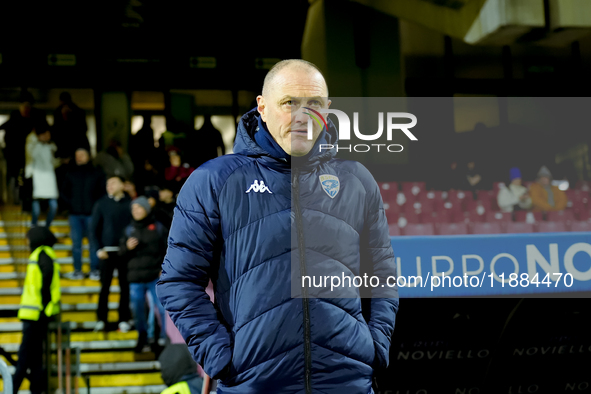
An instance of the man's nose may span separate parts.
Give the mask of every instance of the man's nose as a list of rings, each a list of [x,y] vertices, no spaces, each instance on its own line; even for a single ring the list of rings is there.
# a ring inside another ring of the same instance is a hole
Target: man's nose
[[[308,121],[309,117],[310,116],[306,114],[307,110],[301,108],[296,111],[292,113],[292,124],[300,126],[301,125],[306,125]]]

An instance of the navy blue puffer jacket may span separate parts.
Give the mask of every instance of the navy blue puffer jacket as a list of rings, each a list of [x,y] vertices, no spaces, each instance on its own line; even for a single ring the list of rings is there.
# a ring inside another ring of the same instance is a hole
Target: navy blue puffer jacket
[[[272,157],[256,144],[253,136],[257,129],[257,113],[254,109],[241,118],[233,154],[211,160],[197,169],[186,182],[179,195],[169,236],[167,253],[157,291],[159,298],[187,343],[194,358],[209,376],[221,379],[218,394],[275,393],[327,393],[364,394],[373,393],[371,386],[374,368],[386,367],[398,304],[398,297],[372,299],[362,308],[361,298],[293,298],[291,276],[322,272],[361,274],[362,262],[381,275],[395,275],[395,263],[378,186],[369,172],[360,163],[335,159],[335,150],[314,152],[305,160],[288,162]],[[338,178],[338,192],[323,188],[319,175],[331,175]],[[211,303],[205,291],[210,278],[214,284],[215,304]],[[337,135],[334,125],[329,122],[328,143],[335,143]],[[251,188],[255,180],[269,189]]]

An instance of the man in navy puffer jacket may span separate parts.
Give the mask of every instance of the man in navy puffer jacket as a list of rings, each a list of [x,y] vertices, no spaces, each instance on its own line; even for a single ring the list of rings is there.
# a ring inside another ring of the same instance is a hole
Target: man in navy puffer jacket
[[[371,394],[373,370],[388,366],[390,342],[398,309],[398,297],[372,298],[362,307],[361,298],[310,298],[313,290],[301,289],[301,297],[293,298],[292,274],[297,282],[301,276],[320,272],[331,274],[372,272],[384,277],[397,274],[378,186],[368,170],[357,162],[334,159],[336,149],[319,151],[319,144],[337,144],[337,130],[329,120],[328,129],[316,125],[311,142],[306,139],[307,116],[291,119],[299,106],[319,109],[329,107],[328,92],[323,76],[313,64],[300,60],[279,62],[266,76],[262,95],[257,98],[258,107],[244,115],[239,124],[233,155],[222,156],[204,164],[191,175],[178,196],[161,277],[157,287],[158,296],[187,343],[194,358],[213,379],[221,379],[217,392],[222,394],[277,393]],[[211,302],[205,291],[210,278],[214,284],[215,304]],[[328,174],[338,187],[331,189],[322,184]],[[313,97],[302,104],[295,97]],[[369,265],[369,271],[364,271],[362,265]]]

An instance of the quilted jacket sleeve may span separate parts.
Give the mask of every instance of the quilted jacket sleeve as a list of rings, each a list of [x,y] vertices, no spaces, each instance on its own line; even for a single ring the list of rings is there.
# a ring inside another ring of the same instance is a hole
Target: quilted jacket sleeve
[[[205,291],[212,273],[217,268],[221,246],[220,231],[220,217],[216,195],[210,171],[200,169],[192,174],[179,194],[169,235],[167,253],[162,266],[162,274],[157,285],[157,295],[186,342],[195,361],[200,364],[208,375],[213,378],[222,378],[231,360],[231,341],[228,329],[221,321],[217,310]]]
[[[367,192],[365,228],[361,238],[361,249],[363,265],[369,268],[372,275],[379,277],[381,284],[395,283],[391,280],[386,282],[389,276],[396,276],[396,265],[390,239],[388,226],[378,186],[371,175],[367,172],[370,182],[365,182]],[[375,288],[370,287],[368,296],[372,298],[364,304],[364,314],[374,341],[376,355],[373,366],[380,369],[388,367],[390,344],[394,330],[396,315],[398,311],[399,303],[397,288],[387,286],[383,288],[380,286]]]

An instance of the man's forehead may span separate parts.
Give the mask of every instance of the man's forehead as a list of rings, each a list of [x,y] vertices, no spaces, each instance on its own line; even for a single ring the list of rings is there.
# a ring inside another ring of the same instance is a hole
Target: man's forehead
[[[289,70],[282,70],[274,79],[274,88],[276,97],[288,96],[295,97],[310,97],[315,96],[322,97],[326,97],[327,93],[327,89],[325,81],[321,74],[316,71],[301,69],[291,69]]]

